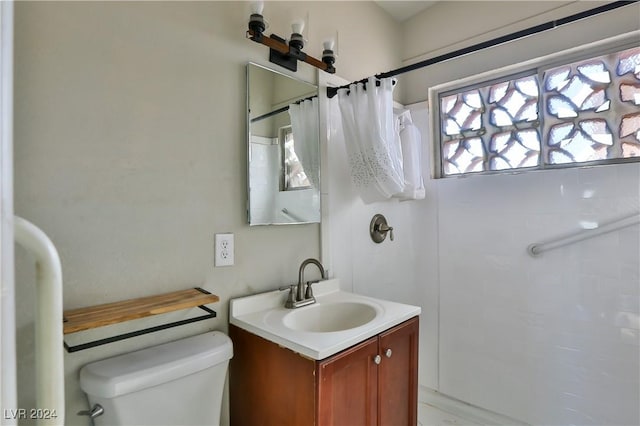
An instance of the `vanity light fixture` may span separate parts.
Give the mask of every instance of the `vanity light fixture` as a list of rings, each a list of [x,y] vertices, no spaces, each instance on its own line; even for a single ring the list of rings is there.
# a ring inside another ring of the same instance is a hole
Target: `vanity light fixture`
[[[263,32],[266,30],[268,24],[264,19],[262,15],[264,4],[260,1],[255,1],[250,4],[251,12],[248,27],[251,32],[257,36],[255,37],[261,37]]]
[[[289,46],[297,49],[302,50],[304,46],[305,40],[302,34],[305,24],[304,20],[300,19],[296,19],[291,25],[292,31],[289,41]]]
[[[263,5],[263,1],[256,1],[251,3],[251,12],[246,36],[253,41],[264,45],[270,48],[270,53],[269,60],[274,63],[292,71],[297,72],[297,61],[302,61],[331,74],[335,74],[335,55],[333,51],[333,40],[323,42],[323,49],[322,59],[320,60],[308,55],[302,51],[305,44],[305,40],[302,34],[304,27],[304,21],[300,20],[294,21],[292,25],[292,33],[288,42],[284,39],[274,34],[267,37],[263,34],[268,25],[262,15]]]

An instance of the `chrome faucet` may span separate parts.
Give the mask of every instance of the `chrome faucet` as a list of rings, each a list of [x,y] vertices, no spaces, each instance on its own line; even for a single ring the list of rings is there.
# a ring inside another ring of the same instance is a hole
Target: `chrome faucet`
[[[306,288],[305,290],[304,271],[306,266],[310,264],[316,265],[320,271],[322,279],[326,279],[326,272],[322,264],[317,259],[310,258],[303,261],[299,269],[298,283],[290,286],[290,291],[289,296],[284,306],[291,309],[309,305],[315,303],[315,298],[313,294],[311,286],[319,280],[306,282]]]

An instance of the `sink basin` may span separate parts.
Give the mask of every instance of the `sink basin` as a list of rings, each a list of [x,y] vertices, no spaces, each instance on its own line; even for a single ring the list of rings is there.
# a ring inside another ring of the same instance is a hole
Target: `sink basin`
[[[336,302],[338,303],[320,304],[312,305],[308,307],[300,308],[289,313],[284,316],[283,321],[284,325],[293,330],[312,332],[334,332],[346,330],[358,327],[366,324],[373,320],[376,316],[377,312],[375,308],[369,304],[354,302]]]
[[[314,284],[315,304],[294,309],[284,308],[287,293],[277,290],[234,299],[230,301],[230,324],[314,360],[322,360],[420,314],[420,307],[373,298],[340,290],[339,279],[329,279]]]

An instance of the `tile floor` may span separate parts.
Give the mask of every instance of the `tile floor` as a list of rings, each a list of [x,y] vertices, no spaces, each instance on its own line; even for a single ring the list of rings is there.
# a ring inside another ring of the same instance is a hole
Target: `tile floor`
[[[430,405],[422,403],[420,403],[418,407],[418,426],[479,426],[480,424],[462,418],[441,410]]]

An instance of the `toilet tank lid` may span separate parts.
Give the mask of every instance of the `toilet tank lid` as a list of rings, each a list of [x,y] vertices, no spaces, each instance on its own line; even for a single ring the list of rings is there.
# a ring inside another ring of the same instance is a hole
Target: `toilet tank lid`
[[[229,337],[221,332],[214,331],[148,348],[87,364],[80,371],[80,385],[84,392],[90,395],[106,398],[111,398],[137,391],[171,381],[228,361],[233,355],[232,343]]]

